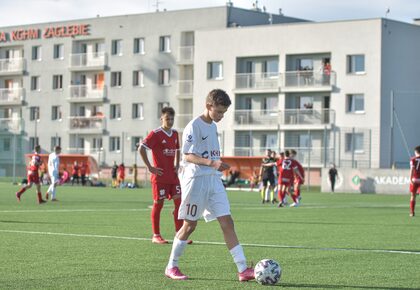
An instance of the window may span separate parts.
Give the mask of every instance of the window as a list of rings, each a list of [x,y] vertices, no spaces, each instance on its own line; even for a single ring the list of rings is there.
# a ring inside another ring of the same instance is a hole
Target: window
[[[64,59],[64,45],[62,44],[55,44],[54,47],[54,53],[53,58],[56,59],[60,59],[60,60]]]
[[[31,90],[35,91],[35,90],[39,91],[40,89],[40,77],[38,76],[32,76],[31,79]]]
[[[145,39],[143,38],[135,38],[134,41],[134,51],[133,49],[134,54],[145,54]]]
[[[166,86],[170,84],[170,69],[160,69],[159,72],[159,79],[158,81],[159,85]]]
[[[122,40],[112,40],[112,48],[111,53],[112,55],[116,55],[121,56],[123,54],[122,51]]]
[[[53,151],[55,146],[60,146],[61,148],[61,137],[57,136],[53,136],[52,138],[51,136],[51,151]]]
[[[93,138],[92,141],[92,148],[98,150],[103,150],[103,143],[102,138]]]
[[[42,57],[41,48],[41,46],[33,46],[32,49],[32,60],[36,60],[40,61]]]
[[[263,63],[263,72],[265,77],[271,77],[273,78],[278,77],[279,72],[278,69],[278,60],[268,60],[264,62]]]
[[[2,143],[3,147],[2,150],[3,152],[7,151],[11,151],[11,139],[9,138],[3,138],[3,145]]]
[[[121,105],[119,104],[111,104],[110,107],[110,119],[120,119],[121,117]]]
[[[50,119],[55,120],[62,120],[62,115],[61,106],[52,106],[52,118]]]
[[[144,72],[141,70],[136,70],[138,71],[133,71],[133,86],[145,87],[144,86]]]
[[[38,107],[30,107],[30,121],[39,120],[40,118],[40,108]]]
[[[345,151],[348,152],[355,152],[362,153],[364,148],[364,134],[362,133],[346,133],[345,136]]]
[[[132,140],[131,145],[131,151],[137,151],[138,148],[143,139],[142,137],[136,136],[132,136],[131,139]]]
[[[159,102],[158,105],[158,118],[162,117],[161,116],[161,112],[164,107],[168,107],[170,106],[169,102]]]
[[[364,108],[364,95],[362,94],[350,94],[352,95],[347,95],[347,112],[352,113],[364,113],[365,109]]]
[[[364,73],[365,71],[365,59],[364,55],[350,55],[347,57],[348,67],[347,72],[353,74],[357,74]]]
[[[223,63],[221,62],[208,62],[208,79],[218,80],[223,79]]]
[[[110,147],[110,151],[113,152],[119,151],[120,149],[120,137],[110,137],[110,141],[109,143]]]
[[[39,139],[38,137],[34,138],[36,137],[30,137],[29,140],[29,146],[30,150],[32,150],[36,147],[35,146],[39,144]]]
[[[63,76],[61,75],[53,75],[53,90],[58,90],[63,88]]]
[[[111,87],[121,87],[122,82],[121,81],[122,73],[120,72],[112,72],[111,75]]]
[[[144,110],[143,103],[134,103],[132,106],[132,118],[134,119],[138,119],[143,120],[144,118]]]
[[[170,42],[171,42],[170,36],[161,36],[160,39],[160,43],[159,48],[160,46],[160,52],[164,52],[168,53],[171,52]]]

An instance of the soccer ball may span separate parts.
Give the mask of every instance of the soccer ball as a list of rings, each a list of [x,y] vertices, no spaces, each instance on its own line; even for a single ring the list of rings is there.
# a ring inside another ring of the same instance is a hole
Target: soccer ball
[[[279,263],[274,260],[270,259],[263,259],[257,263],[254,269],[255,279],[259,284],[266,285],[273,285],[277,283],[280,279],[281,278],[282,270]]]

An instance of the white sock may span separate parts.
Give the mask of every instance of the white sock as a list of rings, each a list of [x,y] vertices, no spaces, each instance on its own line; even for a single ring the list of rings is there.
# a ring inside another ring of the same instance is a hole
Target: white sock
[[[269,197],[270,193],[270,187],[268,187],[265,193],[265,200],[268,201],[271,199]]]
[[[51,184],[48,189],[47,192],[47,193],[51,193],[53,188],[53,184]]]
[[[236,265],[238,269],[239,274],[240,273],[247,269],[246,260],[242,246],[239,243],[238,245],[231,249],[230,252]]]
[[[167,267],[168,269],[179,266],[178,265],[178,261],[180,256],[182,255],[187,244],[187,241],[185,240],[179,240],[176,236],[174,239],[171,253]]]
[[[56,195],[56,187],[54,186],[53,185],[51,198],[54,199],[55,199]]]

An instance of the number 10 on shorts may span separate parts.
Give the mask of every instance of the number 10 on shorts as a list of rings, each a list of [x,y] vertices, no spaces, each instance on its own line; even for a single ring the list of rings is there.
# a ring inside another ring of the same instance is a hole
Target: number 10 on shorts
[[[187,215],[192,215],[190,216],[195,217],[197,213],[197,206],[196,204],[192,204],[188,203],[187,205],[186,203],[187,211]]]

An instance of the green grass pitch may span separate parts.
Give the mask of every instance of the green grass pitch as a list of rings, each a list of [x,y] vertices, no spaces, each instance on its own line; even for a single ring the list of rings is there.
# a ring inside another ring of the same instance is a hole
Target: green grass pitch
[[[192,237],[194,244],[188,247],[180,261],[180,269],[191,278],[186,281],[173,281],[162,275],[172,246],[151,244],[150,208],[151,202],[150,189],[135,189],[88,188],[66,186],[57,188],[59,202],[36,205],[34,188],[23,195],[21,204],[17,202],[14,194],[19,187],[0,182],[0,289],[264,289],[255,282],[237,282],[236,268],[228,251],[223,243],[223,238],[217,222],[206,223],[201,221]],[[258,192],[235,191],[228,193],[236,229],[248,260],[256,262],[264,258],[271,258],[280,262],[283,270],[281,282],[275,286],[284,289],[420,289],[420,217],[409,218],[409,196],[364,195],[348,194],[328,194],[316,192],[303,192],[303,206],[298,208],[278,208],[270,204],[261,204]],[[171,239],[175,236],[172,216],[173,202],[166,202],[161,218],[161,231],[164,238]]]

